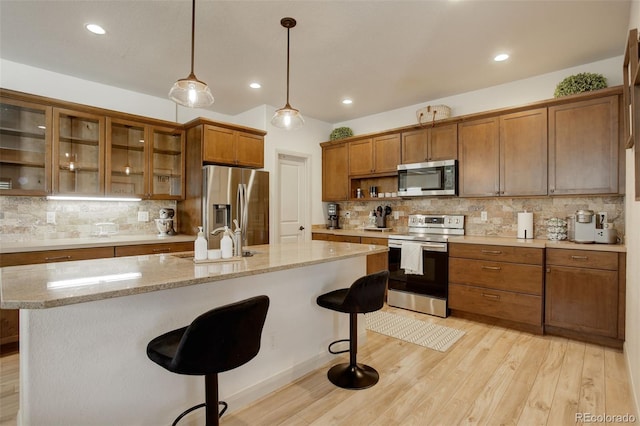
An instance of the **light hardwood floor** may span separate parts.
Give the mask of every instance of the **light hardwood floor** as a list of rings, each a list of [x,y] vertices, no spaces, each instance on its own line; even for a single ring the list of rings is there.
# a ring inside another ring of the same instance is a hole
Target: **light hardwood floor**
[[[327,380],[326,371],[331,364],[348,361],[348,354],[336,356],[332,363],[263,398],[250,406],[238,411],[231,409],[221,420],[221,424],[230,426],[277,425],[476,425],[559,425],[582,424],[576,421],[576,413],[588,413],[592,415],[633,415],[640,424],[633,407],[626,363],[621,351],[551,336],[539,336],[451,317],[442,319],[409,311],[386,307],[388,311],[464,330],[466,335],[444,354],[369,331],[366,344],[359,349],[358,360],[376,368],[380,374],[380,383],[366,390],[353,391],[337,388]],[[2,385],[0,426],[15,425],[15,411],[17,407],[17,355],[0,358]]]

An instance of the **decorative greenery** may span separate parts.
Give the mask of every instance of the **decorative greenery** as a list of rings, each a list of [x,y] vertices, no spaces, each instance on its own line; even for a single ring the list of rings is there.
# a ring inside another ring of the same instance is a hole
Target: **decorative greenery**
[[[331,141],[345,138],[353,136],[353,132],[351,128],[347,127],[338,127],[332,131],[330,135],[330,139]]]
[[[606,78],[602,74],[588,73],[580,73],[568,77],[561,81],[556,87],[554,94],[556,98],[580,93],[595,90],[606,88],[607,86]]]

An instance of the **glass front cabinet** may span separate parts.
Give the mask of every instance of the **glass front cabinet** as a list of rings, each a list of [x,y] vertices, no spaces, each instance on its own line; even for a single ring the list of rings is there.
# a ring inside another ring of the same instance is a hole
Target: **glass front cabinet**
[[[183,129],[156,127],[151,127],[152,146],[150,159],[151,179],[151,198],[160,199],[173,199],[178,200],[183,198],[185,182],[185,160],[183,154],[185,147],[185,139]]]
[[[147,180],[148,172],[148,128],[143,124],[137,122],[112,118],[107,118],[107,138],[109,142],[107,150],[107,168],[108,172],[106,178],[106,195],[111,196],[135,196],[143,198],[147,197],[149,193]]]
[[[48,195],[51,191],[51,162],[52,108],[48,106],[1,97],[0,102],[0,195],[26,195],[41,196]]]
[[[53,136],[53,171],[53,193],[63,195],[76,195],[91,196],[102,195],[104,191],[104,176],[105,116],[57,108],[53,108],[53,115],[54,129]]]

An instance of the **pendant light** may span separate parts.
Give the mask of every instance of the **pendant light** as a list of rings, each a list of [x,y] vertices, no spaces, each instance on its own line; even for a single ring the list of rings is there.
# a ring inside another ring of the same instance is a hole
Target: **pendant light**
[[[192,0],[192,23],[191,46],[191,72],[186,78],[176,81],[169,93],[169,98],[180,105],[193,108],[205,107],[213,104],[214,100],[213,96],[207,84],[197,79],[194,73],[194,49],[195,27],[195,0]]]
[[[290,29],[296,26],[296,20],[290,17],[281,18],[281,25],[287,29],[287,76],[286,85],[287,89],[286,96],[286,105],[276,111],[271,121],[271,124],[277,127],[286,129],[288,130],[300,127],[304,124],[304,120],[298,109],[292,108],[289,102],[289,42],[290,38],[289,35]]]

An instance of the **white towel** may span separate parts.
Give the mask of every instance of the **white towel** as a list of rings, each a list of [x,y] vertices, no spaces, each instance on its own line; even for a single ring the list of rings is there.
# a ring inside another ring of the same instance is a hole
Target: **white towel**
[[[405,274],[412,274],[423,275],[423,263],[422,248],[420,243],[408,242],[402,242],[400,268],[405,270]]]

